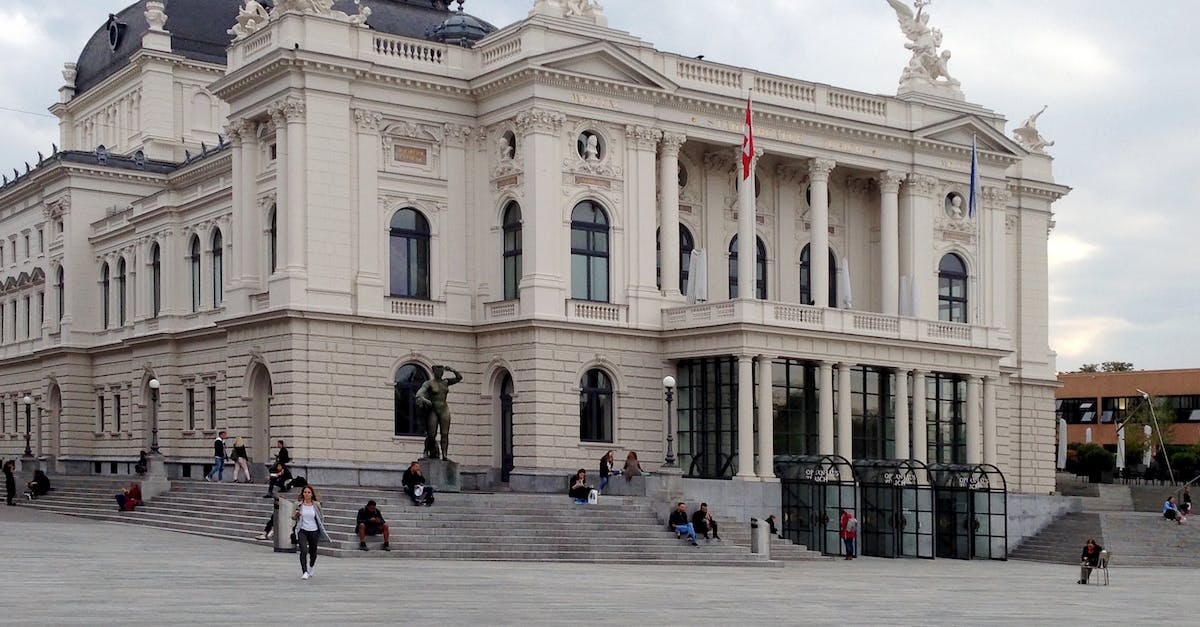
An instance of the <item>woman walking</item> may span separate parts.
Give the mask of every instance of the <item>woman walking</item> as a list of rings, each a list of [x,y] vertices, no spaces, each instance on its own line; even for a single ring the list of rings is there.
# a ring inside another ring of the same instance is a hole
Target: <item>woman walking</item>
[[[241,472],[244,471],[246,478],[245,483],[252,483],[252,480],[249,467],[249,457],[245,445],[244,438],[239,436],[235,440],[232,457],[235,465],[235,483],[240,483],[239,478]]]
[[[317,555],[317,547],[319,540],[323,539],[328,542],[329,537],[323,522],[320,505],[313,487],[306,485],[301,492],[296,511],[293,517],[296,522],[296,533],[299,549],[299,554],[302,571],[301,579],[307,580],[312,577]]]

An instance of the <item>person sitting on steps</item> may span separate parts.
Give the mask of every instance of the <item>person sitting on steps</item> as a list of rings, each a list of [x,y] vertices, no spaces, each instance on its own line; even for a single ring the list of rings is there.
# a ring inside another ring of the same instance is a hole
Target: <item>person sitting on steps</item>
[[[368,535],[373,536],[382,534],[384,540],[382,547],[384,551],[390,551],[389,538],[389,528],[381,513],[377,508],[375,500],[369,500],[364,508],[358,511],[356,519],[356,532],[359,538],[359,550],[368,551],[365,539]]]
[[[121,493],[115,494],[115,499],[118,504],[118,511],[132,511],[138,506],[143,504],[142,496],[139,483],[134,482],[127,488],[122,488]]]
[[[570,478],[569,489],[569,496],[573,498],[577,504],[582,504],[586,503],[592,488],[587,485],[586,469],[581,468]]]
[[[690,543],[694,546],[699,546],[693,524],[688,519],[685,502],[679,502],[675,510],[672,511],[669,518],[669,528],[676,532],[677,539],[686,535]]]
[[[268,485],[268,493],[262,498],[272,498],[274,490],[278,487],[281,493],[286,492],[292,487],[292,474],[285,464],[277,462],[269,474]]]
[[[702,534],[706,540],[710,540],[710,531],[712,535],[712,539],[721,540],[719,535],[718,526],[708,510],[707,503],[701,503],[700,508],[693,513],[692,519],[692,523],[694,530],[697,535]]]
[[[418,506],[422,505],[431,506],[434,502],[434,488],[428,485],[425,478],[421,472],[419,461],[412,461],[409,468],[404,473],[402,479],[402,483],[404,491],[412,501],[413,505]]]
[[[33,480],[27,483],[27,490],[25,493],[26,499],[33,500],[41,496],[45,496],[51,489],[50,481],[47,476],[42,470],[39,469],[34,471]]]
[[[1177,507],[1174,496],[1169,496],[1164,504],[1162,514],[1165,519],[1173,521],[1181,525],[1186,520]]]

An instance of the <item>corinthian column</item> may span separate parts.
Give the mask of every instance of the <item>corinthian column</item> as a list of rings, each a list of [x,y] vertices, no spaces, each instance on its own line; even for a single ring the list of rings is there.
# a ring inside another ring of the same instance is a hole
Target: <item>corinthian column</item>
[[[660,175],[659,188],[660,208],[661,288],[662,294],[668,298],[680,296],[681,290],[679,282],[680,268],[679,212],[678,158],[680,149],[687,136],[682,134],[667,132],[663,134],[660,146]]]
[[[755,201],[756,173],[758,154],[754,154],[752,158],[749,177],[740,182],[738,190],[738,263],[737,267],[738,283],[737,297],[743,299],[753,299],[757,298],[755,269],[757,258],[756,212]],[[737,150],[738,158],[736,164],[739,179],[742,173],[741,150],[740,146]]]
[[[881,195],[880,261],[881,313],[893,315],[898,314],[899,292],[899,228],[898,193],[903,177],[898,173],[886,171],[879,174],[878,179]]]
[[[285,104],[289,156],[287,161],[288,209],[289,217],[286,230],[288,249],[286,268],[291,274],[303,274],[306,269],[305,239],[306,235],[306,162],[305,103],[299,99],[288,99]]]
[[[810,266],[810,288],[813,304],[819,307],[829,307],[829,288],[828,189],[829,176],[836,163],[826,159],[811,159],[809,173],[810,183],[811,221]]]

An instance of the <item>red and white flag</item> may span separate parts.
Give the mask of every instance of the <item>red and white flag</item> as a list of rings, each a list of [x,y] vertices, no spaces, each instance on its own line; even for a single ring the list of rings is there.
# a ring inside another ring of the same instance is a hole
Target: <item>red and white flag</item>
[[[746,109],[744,134],[742,150],[743,180],[747,180],[751,172],[751,166],[755,151],[752,124],[752,115],[751,100],[748,95]]]

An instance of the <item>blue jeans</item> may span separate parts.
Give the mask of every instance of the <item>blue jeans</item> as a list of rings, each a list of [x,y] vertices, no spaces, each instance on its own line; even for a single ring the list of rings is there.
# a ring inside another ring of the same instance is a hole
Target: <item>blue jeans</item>
[[[845,552],[845,556],[856,556],[855,547],[855,538],[844,538]]]
[[[691,522],[684,525],[676,525],[674,530],[678,533],[686,534],[689,540],[693,543],[697,542],[696,536],[693,525]]]
[[[222,477],[224,462],[224,458],[214,456],[214,464],[212,470],[205,476],[208,478],[216,477],[218,481],[222,481]]]
[[[610,481],[610,476],[602,477],[598,490],[602,493]]]

